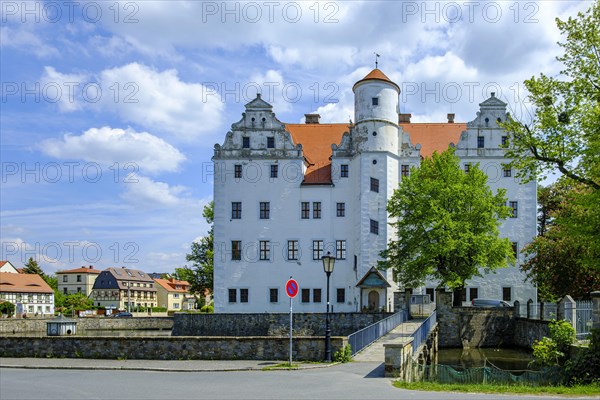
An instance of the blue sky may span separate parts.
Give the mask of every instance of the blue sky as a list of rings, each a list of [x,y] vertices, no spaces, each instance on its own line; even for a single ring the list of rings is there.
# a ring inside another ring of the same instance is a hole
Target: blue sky
[[[0,125],[1,134],[0,257],[19,267],[30,257],[36,258],[47,273],[91,264],[99,268],[125,266],[151,272],[169,272],[184,264],[191,242],[206,234],[208,227],[202,217],[202,207],[212,199],[211,159],[214,143],[222,143],[231,124],[239,120],[244,106],[260,90],[281,121],[300,123],[305,113],[320,112],[323,122],[344,122],[353,117],[352,85],[373,69],[376,51],[381,69],[402,88],[400,111],[412,113],[415,122],[443,122],[451,111],[459,122],[473,120],[479,104],[493,91],[510,105],[512,114],[527,120],[529,108],[523,102],[522,81],[541,72],[555,76],[561,69],[554,57],[560,54],[555,16],[564,19],[588,8],[591,2],[560,1],[522,2],[360,2],[278,2],[147,1],[133,2],[39,2],[3,1],[1,6],[0,59],[2,90]]]

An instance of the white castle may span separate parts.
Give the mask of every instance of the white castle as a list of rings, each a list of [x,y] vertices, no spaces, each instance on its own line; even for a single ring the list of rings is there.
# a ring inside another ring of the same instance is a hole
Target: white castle
[[[292,276],[301,287],[293,309],[299,312],[324,312],[326,308],[326,278],[320,258],[329,253],[337,259],[331,278],[331,303],[334,312],[354,312],[368,310],[394,310],[394,293],[402,289],[393,280],[392,271],[378,271],[375,267],[388,241],[395,236],[394,228],[388,225],[387,202],[403,176],[435,151],[442,152],[452,144],[465,169],[477,163],[487,176],[491,189],[504,188],[514,215],[501,224],[501,236],[509,238],[517,254],[536,234],[536,182],[522,184],[509,167],[501,145],[507,134],[497,123],[507,118],[506,104],[493,95],[482,103],[475,119],[465,124],[455,123],[453,113],[445,123],[410,123],[410,114],[398,114],[400,87],[377,68],[354,85],[355,114],[353,123],[320,124],[317,114],[306,114],[306,124],[285,124],[277,119],[271,105],[258,96],[246,105],[240,121],[233,124],[222,145],[214,145],[214,243],[215,312],[226,313],[286,312],[290,308],[284,284]],[[517,265],[468,281],[463,296],[464,303],[476,298],[503,299],[512,302],[537,301],[536,290],[518,268],[523,256],[519,255]],[[433,301],[435,282],[414,289],[416,293],[429,294]]]

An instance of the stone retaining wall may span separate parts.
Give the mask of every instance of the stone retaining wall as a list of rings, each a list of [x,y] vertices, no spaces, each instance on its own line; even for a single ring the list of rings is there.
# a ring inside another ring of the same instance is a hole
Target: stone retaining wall
[[[173,317],[155,317],[131,318],[93,317],[95,318],[73,318],[77,323],[77,329],[79,333],[88,330],[170,330],[173,326]],[[46,332],[46,323],[52,319],[14,319],[0,319],[0,335],[25,333]]]
[[[534,320],[525,318],[515,318],[515,327],[513,337],[513,345],[526,348],[531,348],[535,341],[540,339],[545,336],[550,337],[549,321]]]
[[[125,338],[103,337],[71,337],[46,337],[34,338],[0,337],[0,357],[41,357],[108,359],[145,359],[168,360],[233,360],[237,359],[258,360],[287,360],[289,356],[289,337],[129,337]],[[325,357],[325,343],[322,337],[298,337],[293,339],[293,360],[312,361],[322,361]],[[331,337],[332,353],[347,344],[347,337]]]
[[[233,314],[182,314],[175,314],[172,335],[177,336],[271,336],[284,335],[289,332],[289,313]],[[332,313],[331,318],[331,329],[333,335],[346,336],[391,315],[386,313]],[[295,334],[307,336],[317,336],[324,335],[326,313],[295,313],[293,317],[293,327]]]

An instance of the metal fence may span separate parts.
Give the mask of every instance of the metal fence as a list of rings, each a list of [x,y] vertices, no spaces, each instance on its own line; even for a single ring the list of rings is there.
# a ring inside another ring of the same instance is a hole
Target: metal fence
[[[401,311],[364,328],[348,336],[348,342],[351,347],[352,353],[353,356],[381,337],[389,332],[408,319],[408,310],[401,310]]]
[[[412,346],[413,350],[413,355],[420,346],[427,338],[431,330],[436,324],[437,320],[437,315],[435,310],[419,327],[411,336],[414,338]]]
[[[528,317],[532,319],[544,320],[548,321],[562,319],[569,321],[574,327],[578,339],[583,339],[589,335],[592,324],[592,308],[593,302],[590,300],[581,300],[574,303],[568,303],[563,306],[548,302],[519,304],[516,314],[521,317]]]
[[[575,326],[576,334],[578,339],[583,339],[589,335],[592,324],[592,301],[576,301],[576,317]]]

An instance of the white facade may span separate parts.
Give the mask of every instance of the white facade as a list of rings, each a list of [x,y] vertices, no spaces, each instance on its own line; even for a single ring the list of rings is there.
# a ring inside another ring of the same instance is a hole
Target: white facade
[[[421,145],[399,121],[398,108],[399,87],[377,69],[355,84],[355,123],[322,125],[310,118],[311,125],[283,124],[276,118],[271,106],[259,97],[247,104],[241,120],[233,125],[222,145],[215,145],[214,218],[215,252],[215,312],[285,312],[289,310],[289,301],[285,293],[284,283],[291,277],[297,280],[301,291],[293,303],[296,312],[324,312],[326,308],[326,278],[320,257],[329,253],[337,258],[330,286],[330,301],[334,312],[353,312],[368,309],[393,309],[393,293],[399,289],[393,281],[391,271],[374,272],[380,253],[395,233],[388,224],[387,203],[407,167],[418,165],[424,152]],[[501,234],[518,244],[519,250],[536,235],[536,183],[521,185],[513,178],[493,177],[496,169],[506,162],[499,147],[503,134],[496,124],[497,118],[506,119],[506,104],[493,97],[482,103],[476,117],[456,139],[457,154],[464,163],[478,163],[490,176],[490,187],[506,187],[508,200],[518,203],[517,217],[503,223]],[[474,279],[468,284],[477,289],[479,298],[502,298],[503,287],[512,287],[511,300],[536,300],[535,290],[515,267],[487,277]],[[478,136],[484,136],[483,148],[479,148]],[[447,126],[455,131],[458,125]]]

